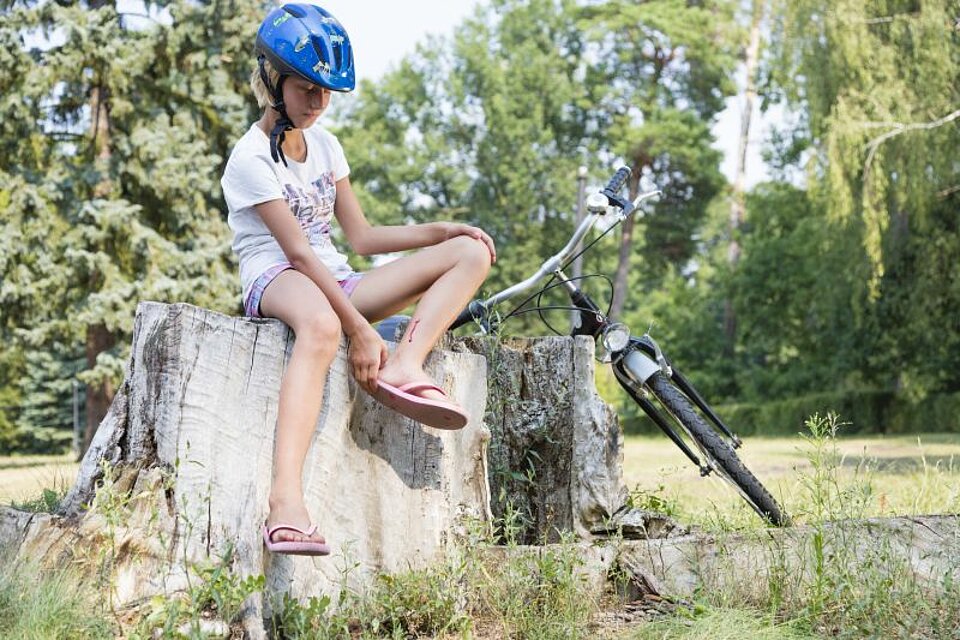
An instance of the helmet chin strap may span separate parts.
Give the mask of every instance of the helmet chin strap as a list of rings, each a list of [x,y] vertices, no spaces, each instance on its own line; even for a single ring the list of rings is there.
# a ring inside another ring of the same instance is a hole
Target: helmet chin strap
[[[273,99],[272,107],[278,114],[278,118],[273,129],[270,134],[270,143],[271,155],[274,162],[281,162],[288,167],[282,148],[286,132],[294,128],[293,124],[286,112],[282,91],[283,84],[287,76],[280,74],[276,87],[272,87],[264,66],[265,56],[261,55],[258,58],[259,74],[264,85],[272,95]]]

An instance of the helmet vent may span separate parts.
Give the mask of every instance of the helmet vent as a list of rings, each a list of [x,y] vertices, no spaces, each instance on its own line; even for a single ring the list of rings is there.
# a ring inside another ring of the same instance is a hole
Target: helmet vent
[[[343,53],[342,40],[332,42],[332,51],[334,59],[334,68],[339,69],[343,68],[343,64],[342,57]]]
[[[296,5],[290,4],[284,4],[281,8],[291,15],[298,18],[303,18],[306,16],[306,12],[300,7]]]

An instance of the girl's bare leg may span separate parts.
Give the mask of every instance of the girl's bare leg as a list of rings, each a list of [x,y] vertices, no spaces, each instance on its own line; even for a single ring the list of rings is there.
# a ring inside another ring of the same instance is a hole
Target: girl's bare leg
[[[358,310],[371,322],[380,320],[407,307],[419,299],[405,334],[380,374],[381,379],[393,385],[431,380],[422,368],[427,355],[486,278],[491,263],[489,250],[482,241],[466,236],[459,236],[402,258],[366,273],[351,296],[351,300]],[[424,392],[422,396],[443,399],[441,394],[434,392]]]
[[[320,410],[326,377],[340,342],[340,321],[318,287],[306,276],[294,270],[286,270],[276,277],[263,293],[260,306],[261,315],[280,319],[292,329],[296,337],[291,356],[281,383],[273,469],[273,479],[269,500],[270,512],[267,522],[268,527],[281,523],[293,525],[305,530],[312,522],[303,501],[301,476],[305,457],[313,435]],[[291,540],[324,542],[323,536],[315,535],[308,538],[286,530],[274,533],[273,541]]]

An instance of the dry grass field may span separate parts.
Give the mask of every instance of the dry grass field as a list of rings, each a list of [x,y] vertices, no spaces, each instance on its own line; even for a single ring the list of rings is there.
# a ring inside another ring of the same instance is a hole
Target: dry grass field
[[[872,493],[868,515],[898,515],[955,512],[960,511],[960,434],[921,434],[896,436],[842,437],[834,440],[843,476],[867,485]],[[719,479],[702,479],[695,468],[665,436],[628,436],[625,441],[624,464],[624,479],[628,487],[649,504],[654,505],[661,501],[682,520],[695,524],[728,517],[738,520],[752,517],[733,490]],[[813,445],[800,436],[771,438],[755,437],[745,439],[740,455],[747,465],[792,515],[802,515],[804,487],[812,467],[810,459]]]

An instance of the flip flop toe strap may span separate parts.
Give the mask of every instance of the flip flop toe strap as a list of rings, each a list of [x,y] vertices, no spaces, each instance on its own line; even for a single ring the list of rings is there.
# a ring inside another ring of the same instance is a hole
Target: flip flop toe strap
[[[417,392],[428,391],[435,391],[445,396],[447,395],[442,388],[432,383],[409,383],[398,387],[398,390],[410,394],[417,394]]]
[[[302,535],[309,538],[309,537],[313,536],[317,529],[317,525],[311,525],[308,530],[304,530],[292,525],[282,524],[278,524],[268,530],[268,537],[272,542],[273,536],[277,531],[288,530]]]

